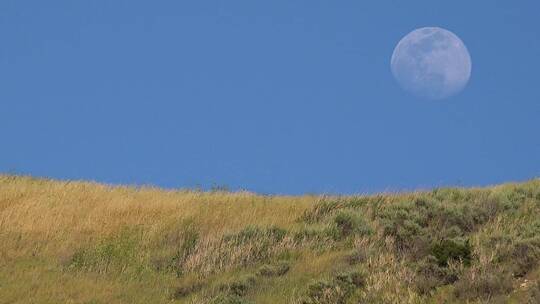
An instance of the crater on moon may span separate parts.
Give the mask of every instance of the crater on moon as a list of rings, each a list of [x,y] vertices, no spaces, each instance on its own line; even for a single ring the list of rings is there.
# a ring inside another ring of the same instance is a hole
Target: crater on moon
[[[438,27],[428,27],[415,30],[404,37],[397,45],[392,55],[391,64],[392,73],[401,87],[419,97],[434,100],[445,99],[462,91],[470,79],[472,67],[471,57],[464,43],[456,35],[449,31]]]

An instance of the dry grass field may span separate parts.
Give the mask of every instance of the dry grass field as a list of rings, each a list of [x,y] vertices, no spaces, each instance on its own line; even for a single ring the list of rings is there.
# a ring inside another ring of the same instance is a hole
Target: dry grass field
[[[146,187],[116,187],[86,182],[68,182],[5,175],[0,177],[0,303],[268,303],[324,304],[330,303],[540,303],[540,180],[475,189],[444,188],[421,192],[364,196],[267,196],[244,192],[232,193],[221,191],[206,192],[185,190],[170,191]]]

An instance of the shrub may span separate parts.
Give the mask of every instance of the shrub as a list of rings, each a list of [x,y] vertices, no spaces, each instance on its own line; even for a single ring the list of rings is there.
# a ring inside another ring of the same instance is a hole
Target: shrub
[[[314,282],[307,287],[307,294],[301,301],[302,304],[342,304],[346,303],[347,299],[353,294],[356,289],[364,287],[366,283],[364,273],[356,271],[351,271],[338,274],[331,280],[321,280]]]
[[[416,206],[407,202],[400,202],[400,203],[384,206],[376,212],[376,216],[382,229],[382,238],[391,237],[394,239],[395,250],[400,253],[409,251],[411,249],[419,248],[418,245],[425,242],[424,237],[425,232],[423,228],[428,224],[422,208],[416,208]]]
[[[334,218],[334,222],[338,228],[340,237],[346,237],[354,234],[363,235],[368,235],[372,233],[371,229],[367,225],[362,217],[357,214],[349,212],[342,211]]]
[[[300,302],[303,304],[339,304],[344,303],[347,296],[347,290],[343,290],[336,284],[330,281],[324,280],[320,280],[313,283],[308,286],[307,296]]]
[[[399,253],[411,253],[416,259],[424,257],[430,241],[421,227],[415,222],[410,220],[396,219],[387,219],[383,220],[382,229],[382,237],[392,237],[394,241],[394,249]]]
[[[433,245],[431,249],[431,253],[437,260],[439,266],[444,267],[448,266],[448,261],[461,261],[465,266],[470,266],[471,262],[471,258],[472,248],[468,239],[463,243],[450,240],[442,240],[440,243]]]
[[[501,212],[508,208],[499,195],[492,194],[491,191],[481,190],[440,189],[432,191],[432,197],[438,201],[437,203],[430,202],[431,207],[424,212],[424,216],[428,219],[430,228],[434,232],[440,237],[450,237],[447,235],[442,235],[438,232],[442,232],[453,226],[457,227],[461,231],[467,233],[475,231],[479,226],[484,224]]]
[[[256,280],[255,276],[251,275],[247,275],[225,284],[220,285],[220,290],[223,291],[227,292],[229,295],[238,296],[240,297],[245,295],[248,291],[251,288],[255,285],[256,281]]]

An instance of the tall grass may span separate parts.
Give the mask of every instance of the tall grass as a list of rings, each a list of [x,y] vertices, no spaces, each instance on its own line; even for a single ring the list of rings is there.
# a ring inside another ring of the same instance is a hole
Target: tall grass
[[[170,191],[148,187],[117,187],[85,182],[67,182],[5,175],[0,178],[0,303],[346,303],[449,303],[497,301],[520,303],[537,296],[536,288],[540,275],[540,180],[480,189],[447,188],[424,192],[367,196],[328,197],[310,196],[267,196],[244,192],[233,193],[219,190],[208,192],[186,190]],[[532,288],[521,288],[523,280]]]

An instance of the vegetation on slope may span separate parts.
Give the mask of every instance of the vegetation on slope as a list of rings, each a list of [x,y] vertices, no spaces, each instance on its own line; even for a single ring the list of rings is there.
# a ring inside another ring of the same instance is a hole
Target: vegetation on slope
[[[243,192],[166,191],[152,188],[113,187],[90,183],[53,181],[26,177],[0,176],[0,303],[294,303],[298,304],[357,303],[540,303],[540,180],[481,189],[440,189],[415,193],[341,197],[303,196],[296,197],[264,196]]]

